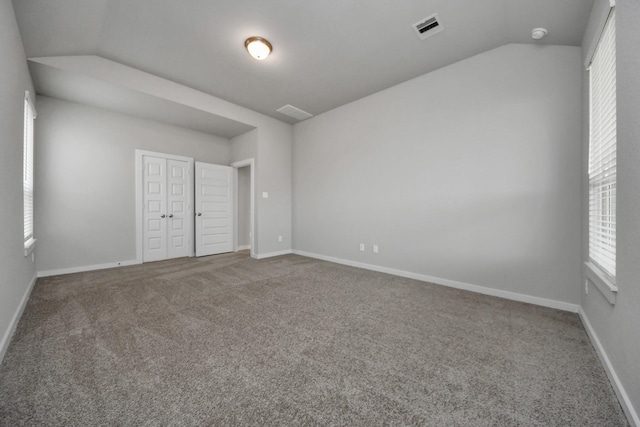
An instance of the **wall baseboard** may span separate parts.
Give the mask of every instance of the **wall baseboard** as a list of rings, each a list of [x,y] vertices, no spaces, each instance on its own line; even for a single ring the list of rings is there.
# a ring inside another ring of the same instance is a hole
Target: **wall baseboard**
[[[97,270],[120,267],[129,266],[133,265],[142,264],[136,260],[130,260],[128,261],[124,261],[116,262],[94,265],[75,267],[61,269],[41,271],[37,271],[37,277],[46,277],[67,274]]]
[[[235,250],[235,251],[250,250],[251,248],[251,246],[249,245],[244,245],[240,246],[237,246]]]
[[[290,249],[281,251],[275,252],[273,252],[261,254],[255,254],[254,258],[257,259],[262,259],[269,258],[277,256],[285,255],[293,253],[294,252]]]
[[[6,330],[1,342],[0,343],[0,362],[1,364],[3,360],[19,321],[26,306],[28,300],[34,287],[37,280],[37,274],[34,275],[17,308],[7,330]]]
[[[292,253],[300,255],[336,263],[394,275],[431,283],[478,293],[541,306],[557,309],[574,313],[578,313],[580,305],[538,297],[476,285],[415,273],[353,261],[296,250]]]
[[[633,427],[640,427],[640,418],[633,406],[630,399],[613,367],[610,360],[593,328],[590,323],[582,307],[579,310],[579,315],[587,333],[603,365],[605,370],[629,423]]]

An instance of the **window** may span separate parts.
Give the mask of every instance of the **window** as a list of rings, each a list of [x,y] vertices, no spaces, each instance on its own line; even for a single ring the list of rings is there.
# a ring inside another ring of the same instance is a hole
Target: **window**
[[[616,137],[616,63],[615,36],[615,8],[612,7],[589,67],[590,95],[590,119],[589,164],[588,172],[589,178],[589,262],[596,266],[610,284],[615,286],[616,266]]]
[[[23,153],[23,192],[24,214],[24,248],[26,257],[33,249],[35,244],[34,231],[34,216],[33,212],[34,198],[34,176],[33,172],[34,150],[34,121],[36,114],[29,92],[26,90],[24,102],[24,130]]]

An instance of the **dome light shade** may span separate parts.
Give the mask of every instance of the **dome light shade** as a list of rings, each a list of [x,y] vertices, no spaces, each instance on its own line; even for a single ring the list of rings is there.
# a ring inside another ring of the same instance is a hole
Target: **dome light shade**
[[[249,37],[245,42],[245,46],[247,50],[251,56],[258,60],[263,60],[268,57],[272,50],[272,45],[266,39],[259,37]]]
[[[534,40],[539,40],[545,37],[548,33],[547,29],[543,28],[536,28],[532,30],[532,34],[531,35]]]

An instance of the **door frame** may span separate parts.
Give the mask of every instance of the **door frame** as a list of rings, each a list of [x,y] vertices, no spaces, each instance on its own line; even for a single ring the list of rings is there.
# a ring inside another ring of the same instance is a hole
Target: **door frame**
[[[255,200],[254,196],[255,176],[255,159],[253,158],[246,159],[231,163],[230,166],[234,168],[234,201],[233,201],[235,221],[234,222],[234,250],[238,252],[238,197],[239,199],[238,190],[238,169],[244,167],[250,167],[250,247],[250,255],[252,258],[256,258],[256,244],[255,221]]]
[[[190,177],[187,181],[188,201],[189,206],[187,210],[187,232],[191,239],[189,257],[195,256],[194,205],[194,158],[137,149],[135,151],[135,211],[136,219],[135,224],[136,246],[136,263],[143,263],[143,234],[144,230],[143,223],[143,209],[144,205],[143,188],[143,156],[157,157],[181,161],[185,161],[189,164],[187,168]]]

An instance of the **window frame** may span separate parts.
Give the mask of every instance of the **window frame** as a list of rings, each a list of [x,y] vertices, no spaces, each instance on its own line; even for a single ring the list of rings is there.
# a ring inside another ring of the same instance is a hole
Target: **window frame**
[[[23,221],[24,243],[24,252],[25,258],[34,250],[36,241],[34,230],[34,145],[34,122],[37,115],[34,104],[29,91],[26,89],[24,100],[23,147]]]
[[[615,10],[615,2],[611,0],[609,10],[587,67],[589,75],[589,110],[588,209],[588,259],[585,263],[585,272],[587,279],[599,289],[611,304],[615,304],[618,289],[616,285],[616,235],[617,137],[616,108],[616,57],[615,34],[616,29]],[[603,73],[594,77],[593,63],[597,61],[596,70]],[[601,102],[595,109],[594,102]],[[598,86],[594,89],[594,80]],[[597,108],[596,118],[593,114]],[[603,57],[597,56],[602,52]],[[602,109],[603,105],[609,109]]]

